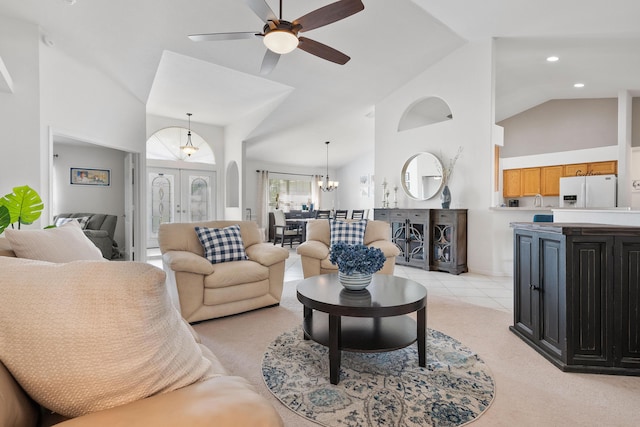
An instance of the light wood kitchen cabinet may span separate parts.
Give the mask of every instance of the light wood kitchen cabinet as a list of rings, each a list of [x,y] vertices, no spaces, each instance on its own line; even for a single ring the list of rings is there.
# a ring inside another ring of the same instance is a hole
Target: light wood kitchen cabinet
[[[559,196],[559,189],[560,177],[562,177],[564,172],[563,166],[549,166],[541,168],[541,190],[540,194],[543,196]]]
[[[617,174],[617,160],[599,162],[570,164],[539,167],[503,170],[503,197],[510,198],[528,196],[534,196],[537,194],[544,196],[559,196],[559,186],[561,177]]]
[[[581,163],[579,164],[572,164],[564,165],[564,176],[566,177],[579,176],[583,176],[587,174],[588,170],[588,163]]]
[[[617,174],[617,161],[605,161],[603,162],[589,163],[587,171],[589,175],[598,175]]]
[[[522,168],[522,196],[535,196],[536,194],[540,194],[540,183],[541,181],[540,176],[541,172],[541,168],[538,167],[534,168]]]
[[[573,164],[564,165],[564,176],[574,176],[597,175],[617,174],[617,161],[614,160],[608,161],[585,163]]]
[[[508,170],[503,170],[503,197],[520,197],[522,188],[521,169],[512,169]]]

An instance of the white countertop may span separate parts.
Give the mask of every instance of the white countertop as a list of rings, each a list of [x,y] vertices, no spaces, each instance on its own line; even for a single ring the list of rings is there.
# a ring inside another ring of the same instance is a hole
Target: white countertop
[[[592,209],[573,208],[553,209],[554,222],[563,223],[571,222],[576,223],[593,223],[617,225],[636,226],[640,226],[640,211],[626,208]]]
[[[618,207],[614,208],[604,208],[600,209],[580,208],[551,208],[555,212],[560,212],[564,213],[566,212],[589,213],[596,213],[619,214],[640,214],[640,211],[633,210],[629,207]]]
[[[496,211],[500,211],[523,212],[547,212],[551,213],[552,210],[557,208],[551,207],[490,207],[490,210]]]

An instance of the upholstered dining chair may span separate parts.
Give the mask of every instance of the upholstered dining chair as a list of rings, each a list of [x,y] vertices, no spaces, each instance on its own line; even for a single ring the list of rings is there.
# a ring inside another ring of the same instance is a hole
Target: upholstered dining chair
[[[275,246],[279,240],[282,247],[287,239],[291,247],[293,246],[293,241],[296,240],[300,243],[302,243],[302,233],[301,224],[287,224],[285,213],[281,210],[274,210],[274,238],[273,243]]]
[[[364,214],[365,210],[364,209],[358,210],[353,209],[351,215],[351,219],[354,219],[359,220],[364,218]]]
[[[316,219],[329,219],[330,217],[330,211],[328,210],[316,210],[315,220]]]
[[[336,210],[334,215],[334,219],[347,219],[348,214],[348,210]]]

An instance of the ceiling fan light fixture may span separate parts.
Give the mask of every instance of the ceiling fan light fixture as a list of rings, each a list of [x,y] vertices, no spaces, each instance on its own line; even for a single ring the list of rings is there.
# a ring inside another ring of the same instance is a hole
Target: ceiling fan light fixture
[[[298,45],[299,41],[295,34],[286,30],[273,30],[264,35],[263,42],[267,48],[277,54],[285,54],[294,50]]]

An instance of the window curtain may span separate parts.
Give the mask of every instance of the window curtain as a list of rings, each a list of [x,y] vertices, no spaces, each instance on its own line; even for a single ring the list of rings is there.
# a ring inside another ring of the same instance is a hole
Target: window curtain
[[[319,203],[320,201],[319,192],[320,192],[318,184],[318,182],[322,180],[322,176],[320,175],[313,175],[312,177],[311,194],[312,198],[312,202],[314,206],[314,210],[318,210],[320,207]]]
[[[266,241],[268,234],[268,214],[269,192],[269,171],[259,171],[257,199],[257,222],[259,226],[265,230],[265,236],[262,237]]]

